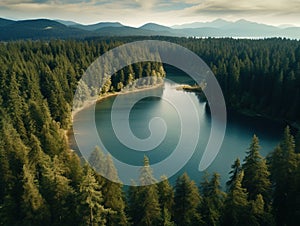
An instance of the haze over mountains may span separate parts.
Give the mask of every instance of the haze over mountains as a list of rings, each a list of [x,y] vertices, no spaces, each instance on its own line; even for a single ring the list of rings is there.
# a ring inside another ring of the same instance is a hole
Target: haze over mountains
[[[16,21],[4,19],[0,19],[0,40],[3,41],[25,39],[50,39],[54,38],[69,39],[78,39],[103,36],[166,36],[189,37],[223,37],[246,38],[261,38],[282,37],[294,39],[300,39],[300,27],[295,27],[288,25],[278,26],[274,26],[247,21],[242,19],[234,22],[218,19],[211,22],[199,22],[169,27],[153,23],[148,23],[138,28],[126,26],[117,22],[102,22],[90,25],[84,25],[70,21],[41,19]]]

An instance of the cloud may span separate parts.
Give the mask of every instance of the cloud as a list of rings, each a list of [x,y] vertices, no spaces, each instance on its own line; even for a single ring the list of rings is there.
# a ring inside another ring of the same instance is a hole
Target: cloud
[[[199,4],[189,11],[189,13],[201,14],[220,15],[229,15],[236,14],[240,15],[245,14],[266,14],[264,13],[271,14],[277,14],[275,13],[287,14],[300,11],[300,0],[294,0],[290,1],[284,0],[268,0],[262,1],[254,0],[250,1],[240,0],[229,0],[231,1],[223,0],[208,0]]]
[[[140,25],[146,22],[155,22],[167,25],[198,21],[206,21],[220,18],[234,20],[243,18],[253,20],[258,22],[295,23],[300,23],[300,0],[267,0],[263,1],[259,0],[185,0],[0,0],[0,16],[16,19],[36,18],[47,17],[45,18],[74,20],[83,23],[92,23],[102,21],[118,21],[132,25]]]

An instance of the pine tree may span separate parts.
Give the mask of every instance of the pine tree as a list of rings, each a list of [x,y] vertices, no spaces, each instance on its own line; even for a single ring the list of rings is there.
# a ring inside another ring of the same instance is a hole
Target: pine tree
[[[263,197],[265,202],[268,203],[270,202],[271,183],[269,179],[270,174],[267,167],[265,159],[260,155],[259,151],[260,147],[259,145],[259,141],[256,135],[254,135],[250,146],[246,156],[242,167],[244,172],[244,177],[242,183],[243,187],[247,189],[248,195],[249,200],[255,200],[260,193]]]
[[[231,174],[229,181],[226,182],[227,190],[230,191],[232,187],[233,183],[236,179],[238,174],[239,174],[242,168],[241,165],[239,158],[237,158],[234,163],[231,167],[232,169],[229,174]]]
[[[103,204],[102,206],[103,199],[100,185],[98,183],[95,178],[91,169],[87,166],[86,167],[86,174],[83,179],[79,186],[80,186],[80,194],[79,196],[80,204],[78,208],[78,213],[80,214],[82,221],[79,225],[88,225],[92,226],[97,225],[105,225],[106,221],[105,220],[105,216],[108,212],[108,210],[104,208]]]
[[[113,182],[108,179],[104,181],[103,190],[103,194],[106,194],[103,198],[104,207],[113,210],[107,214],[106,221],[106,225],[109,226],[123,226],[128,225],[128,221],[125,212],[125,208],[124,195],[122,189],[122,185],[119,183]],[[118,174],[113,162],[111,155],[107,155],[106,158],[106,166],[107,166],[105,175],[109,178],[114,180],[115,181],[119,181]]]
[[[175,199],[174,214],[174,220],[177,226],[178,225],[183,225],[187,226],[198,225],[202,223],[200,213],[199,215],[198,209],[200,205],[201,201],[201,198],[197,187],[194,182],[195,181],[190,180],[190,179],[186,173],[185,173],[177,179],[175,187],[175,194],[174,201]]]
[[[90,165],[91,165],[93,169],[101,175],[105,175],[107,167],[107,164],[105,155],[103,151],[97,146],[91,154],[88,161]]]
[[[127,211],[126,211],[129,217],[129,219],[132,225],[138,225],[138,224],[142,218],[142,212],[139,210],[142,208],[142,204],[143,204],[140,199],[140,189],[134,181],[132,181],[132,184],[133,185],[129,186],[127,194],[127,206],[126,204]]]
[[[71,224],[74,220],[72,215],[70,214],[75,207],[73,204],[76,196],[74,190],[70,185],[70,181],[65,175],[67,169],[57,156],[54,156],[53,160],[49,160],[43,164],[42,174],[42,178],[40,180],[40,191],[42,195],[46,201],[49,205],[49,209],[51,218],[51,224],[56,225],[64,225]]]
[[[232,187],[229,192],[225,201],[223,214],[222,219],[222,225],[227,226],[250,225],[248,226],[252,225],[250,220],[248,219],[252,217],[251,215],[250,215],[248,199],[248,195],[246,189],[242,187],[242,181],[244,176],[244,172],[242,171],[241,171],[233,182]]]
[[[162,213],[163,225],[167,226],[168,225],[172,225],[175,223],[173,222],[172,221],[173,212],[174,202],[174,191],[172,186],[170,185],[168,180],[167,177],[163,176],[162,176],[160,184],[159,182],[158,184],[159,200],[160,206]]]
[[[141,186],[138,193],[139,199],[140,204],[141,202],[141,209],[138,210],[141,211],[142,215],[142,220],[141,218],[137,225],[144,225],[148,226],[153,225],[159,225],[161,222],[161,211],[159,203],[159,198],[157,186],[155,178],[153,177],[152,170],[150,166],[149,160],[145,155],[144,160],[144,166],[141,168],[140,173],[139,181]]]
[[[207,174],[204,178],[204,182],[202,182],[200,188],[203,199],[200,206],[200,213],[201,211],[203,221],[205,225],[220,225],[220,219],[224,203],[225,197],[225,193],[221,190],[220,179],[220,175],[216,173],[214,173],[210,181],[208,180],[208,176]]]
[[[289,202],[293,199],[291,191],[295,185],[295,177],[297,166],[297,155],[295,152],[295,145],[293,136],[290,133],[289,127],[287,127],[284,132],[283,140],[281,142],[270,155],[269,160],[270,169],[271,173],[271,177],[273,185],[273,209],[275,218],[278,225],[284,225],[289,221],[288,216],[290,211],[292,211]]]
[[[251,213],[253,216],[251,220],[252,220],[252,225],[258,225],[271,226],[275,225],[274,219],[272,215],[268,209],[266,211],[265,204],[262,194],[258,194],[255,200],[251,200],[249,204],[250,204],[250,209]]]
[[[23,167],[23,193],[22,198],[21,209],[23,216],[22,225],[42,225],[49,224],[50,214],[48,210],[47,205],[45,201],[39,192],[37,181],[34,179],[33,174],[30,170],[25,164]]]
[[[27,152],[28,154],[28,148],[24,144],[20,136],[16,130],[12,126],[8,121],[5,116],[0,117],[0,126],[1,132],[0,137],[1,157],[1,161],[4,165],[0,167],[3,169],[3,175],[0,176],[2,184],[4,182],[6,183],[1,185],[1,204],[0,202],[1,209],[0,213],[1,217],[1,221],[8,225],[20,224],[21,219],[21,215],[20,211],[18,211],[21,204],[21,199],[23,191],[22,177],[23,171],[23,165],[28,163]]]

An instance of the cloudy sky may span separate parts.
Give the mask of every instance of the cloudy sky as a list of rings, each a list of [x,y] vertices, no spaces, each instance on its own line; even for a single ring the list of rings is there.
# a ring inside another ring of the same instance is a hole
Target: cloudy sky
[[[219,18],[234,21],[240,19],[245,19],[257,22],[275,25],[288,24],[300,26],[300,0],[205,0],[0,0],[0,17],[14,19],[45,18],[71,20],[85,24],[89,24],[104,21],[118,21],[126,25],[135,26],[139,26],[148,22],[153,22],[167,25],[171,25],[187,23],[199,21],[210,21]]]

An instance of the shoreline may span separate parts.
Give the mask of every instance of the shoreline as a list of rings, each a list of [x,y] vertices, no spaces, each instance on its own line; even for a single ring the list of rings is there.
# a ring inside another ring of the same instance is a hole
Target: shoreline
[[[253,111],[245,109],[240,109],[228,108],[227,111],[229,113],[231,112],[246,116],[252,118],[260,118],[264,119],[278,123],[287,125],[291,128],[296,129],[294,130],[300,131],[300,122],[292,121],[282,118],[278,118],[270,116],[266,114],[260,113]]]
[[[96,100],[89,101],[87,102],[81,107],[73,111],[72,110],[72,115],[71,117],[72,121],[73,121],[76,115],[81,111],[89,107],[90,106],[96,101],[96,104],[99,103],[107,98],[119,95],[129,94],[139,92],[155,89],[165,86],[163,81],[162,83],[140,87],[135,87],[131,89],[127,89],[116,92],[107,92],[109,93],[99,95]]]
[[[151,86],[151,85],[140,87],[136,87],[131,90],[131,89],[119,91],[120,92],[112,92],[104,94],[98,96],[96,100],[96,104],[101,102],[108,98],[119,95],[123,95],[128,94],[145,91],[150,90],[157,89],[164,86],[164,82],[161,82],[161,83],[154,85]],[[63,130],[65,138],[70,150],[75,151],[71,146],[75,145],[74,144],[71,139],[73,137],[74,137],[73,125],[73,121],[74,121],[76,115],[83,110],[84,110],[90,106],[94,103],[94,101],[90,101],[86,103],[81,107],[72,112],[71,118],[72,122],[69,129]]]
[[[164,86],[164,85],[163,81],[162,83],[150,86],[136,87],[131,90],[130,89],[126,90],[122,90],[118,92],[103,94],[105,95],[101,95],[97,98],[96,103],[98,103],[104,100],[105,99],[113,96],[122,95],[134,93],[150,90],[156,89]]]

